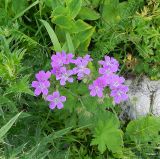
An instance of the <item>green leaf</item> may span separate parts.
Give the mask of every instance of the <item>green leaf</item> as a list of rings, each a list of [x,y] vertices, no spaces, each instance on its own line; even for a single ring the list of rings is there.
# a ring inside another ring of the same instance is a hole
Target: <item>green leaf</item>
[[[68,9],[63,6],[58,6],[60,7],[56,7],[53,11],[52,14],[52,18],[54,18],[55,16],[64,15],[62,16],[67,16],[69,11]]]
[[[99,4],[101,0],[91,0],[92,2],[92,4],[94,8],[98,7]]]
[[[77,29],[76,27],[76,32],[79,32],[87,30],[92,28],[92,26],[83,21],[84,20],[79,19],[75,22]]]
[[[16,81],[18,82],[14,84],[9,87],[5,92],[5,94],[15,93],[19,94],[24,93],[29,94],[33,96],[34,95],[32,91],[30,90],[29,85],[28,77],[26,76],[23,77],[23,78],[18,81]]]
[[[82,7],[78,15],[82,20],[96,20],[100,18],[100,14],[98,13],[94,10],[90,8],[86,7]]]
[[[42,139],[41,144],[44,144],[45,145],[49,143],[53,143],[53,140],[60,138],[65,135],[71,131],[72,127],[70,127],[54,132],[47,136]]]
[[[21,113],[18,113],[17,115],[12,118],[9,122],[2,127],[1,126],[0,133],[0,141],[4,136],[9,130],[18,118],[19,117]]]
[[[119,12],[119,1],[117,0],[105,0],[104,6],[103,7],[102,16],[105,21],[111,23],[109,22],[114,23],[118,22],[120,17]]]
[[[74,46],[70,35],[67,31],[66,36],[66,38],[68,47],[68,51],[71,53],[74,53]]]
[[[136,120],[130,122],[127,127],[126,130],[126,131],[125,135],[130,138],[130,140],[135,142],[136,143],[143,143],[151,141],[155,139],[159,138],[160,126],[159,127],[160,123],[160,118],[158,117],[150,116],[146,116],[148,117],[143,117]]]
[[[22,16],[24,16],[22,15],[36,5],[39,4],[39,0],[37,0],[25,9],[23,10],[14,17],[13,20],[14,21],[18,18]]]
[[[81,8],[82,2],[82,0],[70,0],[70,1],[67,5],[68,10],[69,8],[70,16],[74,19],[76,17],[79,12]]]
[[[25,0],[20,0],[22,1],[16,0],[12,0],[12,8],[15,14],[19,13],[25,9],[27,5],[27,1]],[[17,6],[17,4],[18,4],[18,5]]]
[[[81,43],[80,44],[78,48],[78,51],[83,52],[84,55],[87,51],[88,53],[88,49],[91,39],[91,38],[90,36],[87,40]]]
[[[78,33],[75,35],[74,39],[78,39],[81,43],[86,41],[86,40],[90,38],[95,30],[95,29],[93,26],[92,28]]]
[[[98,149],[101,153],[101,154],[105,152],[106,148],[106,147],[111,151],[114,153],[122,153],[123,140],[122,136],[122,132],[119,128],[118,130],[119,124],[119,123],[115,116],[111,113],[109,112],[105,112],[105,115],[103,120],[101,119],[101,120],[99,119],[96,126],[95,127],[94,138],[91,143],[91,145],[98,145]],[[99,115],[100,118],[102,118],[102,117],[103,116]]]
[[[76,26],[74,21],[69,17],[61,15],[57,16],[55,16],[52,20],[52,22],[61,27],[64,29],[68,30],[68,31],[72,32],[72,30],[76,30]]]
[[[54,31],[51,27],[47,21],[41,20],[40,21],[42,22],[46,29],[50,37],[55,50],[56,51],[62,51],[61,46],[56,35]]]
[[[48,7],[52,7],[52,9],[56,9],[55,8],[63,5],[64,4],[60,1],[62,0],[44,0],[45,3]]]

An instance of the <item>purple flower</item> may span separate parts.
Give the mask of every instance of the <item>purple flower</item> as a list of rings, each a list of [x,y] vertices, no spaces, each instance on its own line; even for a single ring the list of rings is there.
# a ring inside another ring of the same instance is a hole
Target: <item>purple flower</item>
[[[36,95],[34,96],[37,96],[41,94],[42,92],[43,95],[47,95],[48,93],[48,87],[50,87],[50,82],[46,80],[46,81],[41,82],[43,81],[33,81],[32,83],[32,87],[35,88],[34,94]]]
[[[41,70],[43,71],[39,71],[36,75],[36,78],[37,80],[42,82],[48,80],[50,78],[51,74],[50,70],[49,72],[48,70],[45,74],[45,71]]]
[[[74,74],[77,74],[78,78],[78,80],[82,80],[85,76],[90,74],[90,70],[91,69],[87,68],[88,63],[92,60],[89,55],[86,55],[84,58],[80,57],[78,57],[75,61],[74,59],[74,63],[77,67],[76,66],[73,70]]]
[[[73,82],[73,78],[69,76],[73,75],[73,71],[71,70],[66,70],[66,68],[65,67],[61,67],[60,70],[60,75],[59,73],[56,77],[57,80],[60,80],[60,84],[63,85],[64,85],[66,84],[66,80],[67,81],[71,83]]]
[[[51,71],[51,73],[55,75],[56,76],[58,76],[62,73],[60,71],[61,67],[53,67]]]
[[[124,83],[125,79],[123,77],[119,77],[118,75],[113,74],[110,78],[110,83],[109,81],[110,85],[110,89],[115,89],[123,84],[121,83]]]
[[[107,82],[105,78],[104,77],[100,77],[96,79],[93,83],[94,84],[89,85],[90,95],[92,96],[96,96],[96,95],[101,98],[102,96],[103,98],[103,91],[106,86],[107,86]]]
[[[73,63],[73,59],[74,55],[72,53],[66,54],[63,50],[62,52],[63,60],[63,64],[69,65],[67,64]]]
[[[112,70],[105,67],[101,68],[99,68],[99,74],[108,76],[112,76],[113,72],[111,71]]]
[[[99,64],[103,66],[103,68],[107,69],[105,70],[110,70],[112,72],[117,72],[119,65],[118,61],[112,57],[106,56],[105,57],[105,61],[99,61]]]
[[[57,51],[56,55],[52,55],[51,60],[52,60],[51,64],[53,68],[55,67],[59,67],[63,66],[65,58],[66,57],[62,56],[62,54],[58,52]]]
[[[56,68],[61,67],[65,65],[67,65],[73,62],[73,59],[74,55],[70,53],[68,54],[66,54],[63,50],[62,53],[58,52],[54,55],[53,54],[51,58],[52,60],[51,64],[53,68]]]
[[[86,54],[83,59],[89,62],[93,60],[94,59],[90,58],[90,55]]]
[[[37,81],[33,81],[32,83],[32,87],[35,88],[34,94],[36,95],[34,96],[37,96],[41,94],[42,93],[43,95],[47,95],[48,93],[48,89],[50,86],[50,82],[47,80],[50,78],[51,74],[51,72],[47,71],[46,73],[43,71],[39,71],[36,75],[36,77]]]
[[[110,96],[113,97],[115,103],[118,104],[122,101],[124,101],[128,99],[128,95],[125,93],[127,93],[129,89],[128,90],[128,86],[122,85],[118,87],[117,88],[112,90]]]
[[[63,106],[63,102],[67,101],[66,100],[66,97],[64,96],[60,96],[59,92],[57,90],[55,93],[54,91],[52,95],[48,95],[46,98],[46,100],[50,102],[50,106],[49,104],[50,109],[55,109],[57,105],[58,110],[59,109],[61,109],[65,106]]]

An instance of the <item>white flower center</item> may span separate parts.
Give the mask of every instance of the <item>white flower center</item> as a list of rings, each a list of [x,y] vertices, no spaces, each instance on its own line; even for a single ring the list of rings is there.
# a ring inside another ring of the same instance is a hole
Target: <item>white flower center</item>
[[[55,104],[57,104],[59,101],[59,99],[57,98],[54,99]]]

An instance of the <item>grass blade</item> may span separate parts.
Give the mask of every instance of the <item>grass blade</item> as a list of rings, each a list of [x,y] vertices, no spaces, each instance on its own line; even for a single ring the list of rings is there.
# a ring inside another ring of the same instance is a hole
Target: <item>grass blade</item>
[[[70,35],[67,31],[66,36],[66,37],[68,48],[70,53],[74,53],[74,46]]]
[[[62,51],[61,46],[57,37],[54,31],[51,27],[49,23],[48,22],[44,20],[39,20],[42,22],[46,29],[49,35],[55,50],[56,51]]]
[[[0,133],[0,141],[3,137],[9,130],[18,118],[20,116],[21,112],[19,113],[15,116],[6,124],[2,127],[1,126]]]
[[[39,3],[39,0],[38,0],[33,3],[28,7],[26,9],[19,13],[12,19],[13,21],[20,17],[26,12],[33,7]]]

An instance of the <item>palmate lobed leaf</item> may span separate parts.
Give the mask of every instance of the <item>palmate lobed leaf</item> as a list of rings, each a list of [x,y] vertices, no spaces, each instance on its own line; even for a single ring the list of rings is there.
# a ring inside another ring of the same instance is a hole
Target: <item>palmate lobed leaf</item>
[[[154,140],[159,141],[160,123],[160,119],[159,117],[151,116],[146,116],[148,117],[143,117],[136,120],[130,122],[127,127],[126,129],[126,133],[125,134],[130,140],[135,142],[136,143],[144,143],[148,142],[147,143]]]
[[[101,153],[102,155],[105,152],[106,148],[107,147],[109,151],[112,151],[113,153],[117,153],[121,154],[122,152],[123,141],[122,132],[119,128],[119,122],[113,114],[109,112],[104,112],[106,113],[101,114],[99,119],[95,127],[94,138],[92,140],[91,145],[98,145],[98,149]]]

